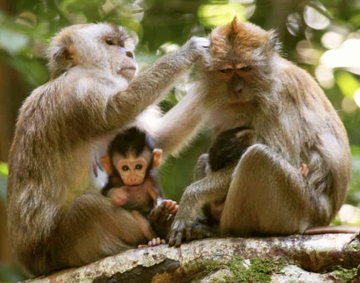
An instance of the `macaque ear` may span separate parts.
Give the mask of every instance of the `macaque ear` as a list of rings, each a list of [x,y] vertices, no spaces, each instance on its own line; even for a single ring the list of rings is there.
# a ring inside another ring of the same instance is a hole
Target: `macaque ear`
[[[55,78],[61,75],[65,71],[74,66],[78,64],[77,53],[73,43],[70,37],[66,37],[61,38],[50,47],[48,53],[49,62],[48,64],[52,78]]]
[[[281,49],[281,44],[278,35],[275,30],[272,30],[268,32],[269,38],[270,48],[274,50],[275,52],[279,52]]]
[[[153,159],[154,157],[153,162],[155,163],[153,163],[155,168],[159,167],[161,162],[162,154],[163,151],[160,149],[154,149],[153,154]]]
[[[112,174],[111,160],[109,156],[105,156],[101,158],[100,157],[100,162],[105,170],[109,175]]]

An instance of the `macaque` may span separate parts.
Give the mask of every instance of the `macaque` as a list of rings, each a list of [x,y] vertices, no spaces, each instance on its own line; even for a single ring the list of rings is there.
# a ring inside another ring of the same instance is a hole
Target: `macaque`
[[[101,191],[102,194],[111,198],[114,204],[130,211],[142,220],[140,222],[145,235],[149,241],[149,245],[154,245],[152,240],[158,236],[160,237],[156,244],[163,243],[160,239],[164,239],[167,235],[169,229],[170,219],[163,219],[166,217],[175,215],[177,210],[178,206],[174,201],[164,199],[162,189],[157,179],[157,169],[161,161],[162,150],[154,148],[154,144],[150,136],[135,127],[133,127],[118,134],[110,144],[108,150],[108,155],[100,159],[105,170],[109,175],[107,183]],[[162,217],[153,218],[149,216],[151,211],[163,203]],[[149,223],[149,217],[153,223]],[[156,229],[153,232],[152,228]]]
[[[150,137],[136,128],[133,127],[117,135],[110,145],[108,151],[108,155],[102,158],[101,162],[104,168],[109,175],[108,181],[100,193],[111,198],[116,206],[121,206],[125,208],[139,210],[145,213],[149,212],[154,206],[160,204],[163,198],[163,193],[156,176],[157,172],[155,169],[159,167],[161,160],[162,150],[154,148],[154,144]]]
[[[239,161],[241,157],[254,141],[254,130],[244,127],[239,127],[237,128],[228,130],[221,133],[217,136],[216,140],[212,143],[208,153],[203,154],[199,157],[194,174],[194,179],[197,181],[205,177],[212,172],[218,171],[234,163]],[[199,221],[210,226],[218,226],[220,220],[223,207],[225,202],[225,198],[203,204],[202,210],[204,218],[199,217]]]
[[[39,275],[70,267],[77,267],[120,252],[148,242],[138,221],[130,211],[116,206],[91,186],[90,177],[93,171],[93,160],[95,145],[121,129],[128,126],[150,105],[159,101],[174,84],[175,80],[190,68],[194,62],[204,55],[209,44],[207,39],[193,38],[178,50],[161,58],[152,66],[137,76],[137,66],[134,55],[136,39],[121,27],[101,23],[70,26],[59,32],[52,41],[48,50],[49,68],[51,77],[50,81],[34,90],[24,103],[20,111],[9,159],[8,200],[7,213],[11,246],[19,262],[32,274]]]
[[[235,162],[238,163],[245,152],[254,142],[255,138],[255,133],[253,129],[242,127],[237,128],[225,131],[219,134],[216,139],[212,144],[209,150],[208,154],[201,155],[196,166],[194,177],[195,180],[199,180],[205,177],[209,171],[214,172],[218,171]],[[206,218],[206,223],[211,225],[218,224],[220,220],[223,207],[225,202],[225,198],[205,204],[202,208],[203,213]],[[304,178],[306,178],[308,174],[308,170],[306,164],[302,163],[300,165],[299,171]]]
[[[198,64],[196,82],[191,92],[162,118],[163,126],[158,129],[156,134],[158,146],[162,148],[165,155],[175,152],[194,135],[201,124],[206,121],[210,128],[214,140],[222,132],[239,127],[246,127],[254,130],[254,142],[245,152],[239,161],[209,174],[188,186],[182,196],[177,214],[171,228],[169,242],[170,246],[179,246],[184,238],[189,240],[194,238],[192,231],[198,211],[204,204],[218,201],[225,200],[220,219],[218,231],[223,235],[247,236],[300,234],[311,227],[328,226],[344,202],[351,175],[351,157],[348,139],[344,126],[336,112],[320,87],[308,73],[280,56],[278,52],[279,44],[273,31],[268,32],[253,24],[239,21],[235,18],[230,24],[215,28],[210,35],[211,47]],[[175,123],[176,119],[181,120],[181,126]],[[307,169],[299,170],[303,163]]]

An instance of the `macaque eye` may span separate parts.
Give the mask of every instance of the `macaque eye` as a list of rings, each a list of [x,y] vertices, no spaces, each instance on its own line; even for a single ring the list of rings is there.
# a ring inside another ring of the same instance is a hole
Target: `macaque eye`
[[[109,38],[105,40],[108,45],[115,45],[114,41],[112,41],[114,40]]]
[[[122,168],[123,171],[128,171],[129,169],[130,168],[126,165],[122,166]]]
[[[220,72],[227,74],[231,73],[233,70],[232,68],[224,68],[226,69],[221,69]]]
[[[140,164],[137,164],[135,167],[136,170],[140,170],[144,167]]]
[[[248,71],[252,70],[252,67],[250,66],[243,66],[245,67],[241,67],[239,70],[247,72]]]

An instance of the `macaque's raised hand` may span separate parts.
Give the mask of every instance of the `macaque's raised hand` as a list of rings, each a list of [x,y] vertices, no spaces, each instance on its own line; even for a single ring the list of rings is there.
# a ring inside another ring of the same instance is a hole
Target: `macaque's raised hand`
[[[202,37],[193,37],[185,43],[181,48],[180,50],[184,52],[186,56],[186,54],[190,54],[190,60],[194,61],[196,60],[206,52],[208,52],[210,46],[210,42],[209,39]]]

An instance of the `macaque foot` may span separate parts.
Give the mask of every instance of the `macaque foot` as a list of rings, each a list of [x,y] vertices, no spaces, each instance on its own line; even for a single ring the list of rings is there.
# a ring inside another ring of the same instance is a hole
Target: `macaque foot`
[[[138,248],[152,247],[157,246],[163,244],[167,243],[166,242],[165,240],[160,238],[161,237],[156,237],[158,238],[153,238],[153,239],[149,241],[147,245],[139,245]]]
[[[301,163],[300,168],[300,174],[304,177],[302,178],[306,178],[309,172],[307,165],[305,163]]]
[[[212,230],[210,226],[203,224],[198,221],[179,220],[175,220],[172,226],[170,233],[169,242],[169,246],[179,247],[185,238],[186,242],[187,241],[198,239],[208,238],[216,236],[213,228]]]

